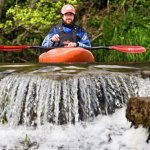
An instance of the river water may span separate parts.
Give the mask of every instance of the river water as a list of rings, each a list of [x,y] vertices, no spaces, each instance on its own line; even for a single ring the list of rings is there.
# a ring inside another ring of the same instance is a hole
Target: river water
[[[146,140],[148,136],[148,131],[141,126],[138,128],[130,127],[131,123],[127,121],[125,114],[126,110],[125,99],[129,99],[132,96],[150,96],[150,82],[149,78],[143,79],[138,74],[142,71],[149,71],[148,65],[140,65],[135,64],[129,65],[113,65],[95,64],[89,65],[85,64],[79,65],[43,65],[28,64],[22,65],[18,64],[14,65],[5,64],[0,66],[0,76],[1,80],[0,82],[1,90],[0,88],[1,97],[0,116],[1,120],[0,129],[0,150],[23,150],[27,149],[31,150],[35,149],[42,150],[146,150],[150,149],[150,144],[146,143]],[[55,115],[52,117],[47,116],[50,107],[46,107],[49,103],[49,98],[44,92],[45,90],[52,94],[50,99],[55,103],[55,109],[50,111]],[[59,114],[57,105],[62,95],[63,105],[60,110],[68,109]],[[95,99],[105,99],[105,107],[97,108],[98,103]],[[35,108],[36,105],[36,119],[28,114],[30,112],[27,108]],[[23,121],[17,120],[21,108]],[[2,106],[4,100],[9,97],[9,101]],[[87,101],[81,108],[82,103],[78,100]],[[128,73],[137,74],[136,76],[128,75],[123,76]],[[36,104],[28,104],[33,101],[38,103]],[[35,121],[33,126],[30,120]],[[95,94],[93,89],[98,90]],[[59,116],[63,118],[60,122]],[[99,91],[103,93],[99,96]],[[78,109],[77,101],[80,106]],[[50,86],[46,86],[49,82]],[[81,90],[77,90],[78,87]],[[81,110],[78,112],[75,110]],[[53,88],[57,90],[52,90]],[[94,98],[95,100],[90,100]]]

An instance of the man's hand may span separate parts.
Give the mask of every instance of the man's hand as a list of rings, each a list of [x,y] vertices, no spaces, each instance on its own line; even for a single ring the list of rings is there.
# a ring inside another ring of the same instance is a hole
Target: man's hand
[[[68,44],[63,47],[77,47],[77,44],[73,42],[69,42]]]
[[[57,34],[53,35],[53,37],[51,39],[52,42],[56,42],[60,41],[59,35]]]

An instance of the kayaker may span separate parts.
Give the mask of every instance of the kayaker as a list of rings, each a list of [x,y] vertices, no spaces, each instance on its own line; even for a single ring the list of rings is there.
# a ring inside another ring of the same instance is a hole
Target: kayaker
[[[76,20],[76,13],[75,9],[72,5],[68,4],[67,4],[63,6],[61,10],[62,19],[61,23],[53,27],[46,37],[45,38],[43,42],[42,41],[42,46],[47,47],[62,47],[60,46],[69,47],[91,47],[90,41],[87,33],[83,28],[75,24]]]

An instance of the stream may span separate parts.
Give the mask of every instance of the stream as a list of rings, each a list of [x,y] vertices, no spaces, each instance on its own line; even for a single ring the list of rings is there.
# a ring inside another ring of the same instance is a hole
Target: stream
[[[82,64],[12,64],[1,64],[0,67],[0,150],[81,150],[146,150],[150,149],[150,144],[146,143],[146,140],[148,136],[148,131],[141,126],[138,128],[131,127],[131,123],[126,118],[126,103],[129,99],[131,97],[137,96],[146,97],[150,96],[150,81],[149,74],[150,68],[148,63],[142,64],[137,64],[133,63],[127,64],[87,64]]]

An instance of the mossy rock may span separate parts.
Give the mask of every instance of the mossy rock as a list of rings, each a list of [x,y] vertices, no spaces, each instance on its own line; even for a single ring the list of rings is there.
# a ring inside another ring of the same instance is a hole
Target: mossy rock
[[[143,125],[143,127],[148,129],[149,133],[149,138],[148,136],[147,142],[149,142],[150,138],[150,97],[131,97],[128,102],[127,105],[126,114],[126,118],[131,122],[134,127],[138,127],[139,125]]]

